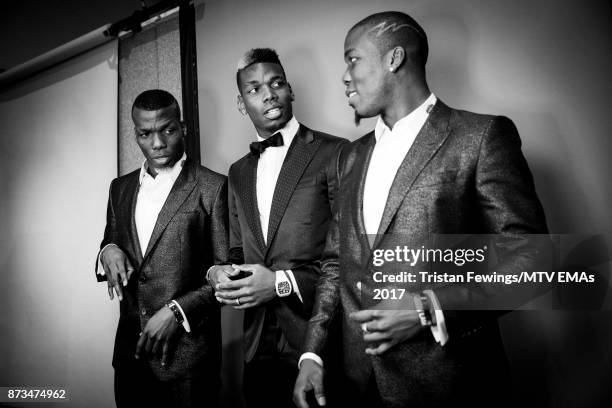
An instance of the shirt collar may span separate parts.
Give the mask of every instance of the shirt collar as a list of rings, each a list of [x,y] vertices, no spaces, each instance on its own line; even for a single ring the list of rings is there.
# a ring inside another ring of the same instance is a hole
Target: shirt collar
[[[435,105],[437,98],[433,93],[430,93],[429,97],[418,107],[407,115],[397,121],[394,126],[394,129],[399,126],[401,128],[412,124],[419,121],[420,118],[427,117],[429,114],[429,107]],[[384,123],[381,116],[379,116],[375,127],[375,136],[377,143],[385,133],[393,131]]]
[[[172,168],[159,171],[158,169],[158,175],[162,174],[166,174],[174,181],[175,181],[183,167],[187,157],[185,151],[181,158],[174,164]],[[145,159],[141,166],[139,178],[139,184],[142,184],[144,178],[148,176],[152,178],[152,177],[148,172],[148,165],[146,159]]]
[[[280,132],[283,138],[283,146],[290,146],[291,143],[299,128],[299,123],[293,115],[292,118],[286,123],[284,127],[278,130],[277,132],[281,131]],[[257,134],[257,140],[261,142],[266,139]]]

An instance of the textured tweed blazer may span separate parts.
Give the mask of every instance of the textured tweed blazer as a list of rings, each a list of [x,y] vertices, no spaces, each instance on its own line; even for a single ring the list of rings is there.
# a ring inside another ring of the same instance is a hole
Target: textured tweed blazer
[[[250,153],[233,164],[229,172],[230,258],[233,263],[261,264],[272,270],[292,270],[298,285],[303,302],[294,294],[284,298],[276,298],[264,305],[246,310],[244,320],[245,360],[250,361],[257,350],[266,312],[274,313],[290,349],[284,352],[297,358],[301,348],[306,324],[311,314],[314,297],[315,282],[319,274],[322,253],[335,199],[337,184],[337,158],[340,148],[348,142],[344,139],[311,130],[301,123],[281,168],[274,192],[266,241],[263,237],[257,203],[256,182],[258,157]]]
[[[361,327],[348,319],[349,313],[368,308],[365,299],[372,299],[372,251],[377,248],[388,248],[393,234],[403,234],[415,243],[424,243],[432,234],[505,234],[544,234],[547,230],[543,211],[535,191],[533,179],[523,155],[517,130],[509,118],[482,115],[450,108],[438,100],[399,169],[392,184],[376,239],[368,239],[363,222],[362,203],[365,176],[376,140],[372,131],[344,148],[340,162],[340,183],[337,212],[332,223],[324,255],[321,279],[303,350],[318,353],[327,341],[327,322],[336,314],[341,314],[344,355],[344,369],[354,387],[349,394],[358,397],[374,380],[385,407],[460,406],[460,402],[498,406],[499,400],[488,399],[506,385],[505,355],[497,326],[496,313],[471,311],[452,312],[471,300],[468,292],[450,285],[436,289],[447,323],[450,339],[444,347],[437,344],[428,330],[376,357],[366,355]],[[508,268],[523,268],[530,262],[529,256],[518,256]],[[416,285],[407,289],[416,293],[426,288]]]
[[[186,333],[181,326],[174,340],[175,347],[167,367],[162,369],[160,358],[151,358],[150,364],[155,374],[163,381],[189,375],[192,370],[200,369],[219,370],[221,347],[220,314],[214,291],[205,278],[206,271],[213,264],[227,262],[228,256],[227,178],[187,159],[159,214],[145,253],[141,253],[134,219],[134,215],[139,185],[139,170],[118,178],[111,183],[107,213],[107,223],[101,248],[110,243],[118,245],[125,253],[135,269],[120,303],[120,318],[116,335],[113,362],[113,366],[117,367],[133,359],[139,335],[150,317],[172,299],[177,301],[185,313],[191,328],[191,333]],[[106,279],[98,274],[98,280]]]

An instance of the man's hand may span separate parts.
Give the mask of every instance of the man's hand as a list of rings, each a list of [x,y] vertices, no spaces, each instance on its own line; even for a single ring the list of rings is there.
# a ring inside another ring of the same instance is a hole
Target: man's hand
[[[134,269],[123,251],[117,246],[112,244],[104,248],[100,256],[100,260],[107,276],[108,291],[110,299],[114,299],[113,289],[120,301],[123,299],[122,286],[127,286],[129,280],[134,271]]]
[[[365,310],[354,312],[349,315],[350,319],[361,325],[364,341],[370,346],[365,349],[366,353],[372,355],[379,355],[384,353],[392,347],[411,338],[420,332],[423,327],[414,306],[408,306],[400,304],[396,304],[392,305],[387,302],[381,302],[376,310]]]
[[[316,400],[319,406],[325,406],[326,402],[323,383],[324,375],[324,369],[312,359],[304,359],[301,364],[300,370],[296,381],[293,393],[293,401],[298,408],[310,408],[306,400],[307,396],[307,393],[314,390]]]
[[[137,344],[135,356],[138,359],[146,353],[149,356],[160,354],[160,350],[162,355],[161,360],[162,367],[166,365],[170,352],[170,343],[179,326],[172,311],[165,305],[148,321],[143,331]]]
[[[211,285],[214,289],[218,284],[226,282],[230,282],[232,277],[237,276],[240,272],[240,270],[230,265],[216,265],[211,267],[207,277]]]
[[[215,287],[216,291],[215,295],[218,301],[224,304],[233,305],[235,309],[245,309],[257,306],[265,303],[276,297],[275,284],[275,273],[261,265],[255,264],[246,264],[242,265],[231,265],[240,271],[251,272],[250,276],[240,279],[219,284]]]

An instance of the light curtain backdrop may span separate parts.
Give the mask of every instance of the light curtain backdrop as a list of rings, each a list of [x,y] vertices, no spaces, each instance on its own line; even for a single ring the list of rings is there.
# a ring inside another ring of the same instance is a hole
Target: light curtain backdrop
[[[0,241],[0,311],[0,385],[5,386],[59,386],[68,388],[71,400],[66,406],[81,407],[85,406],[114,407],[112,357],[114,334],[119,312],[117,302],[110,302],[105,287],[97,283],[93,272],[94,262],[104,228],[108,186],[117,173],[117,41],[111,42],[71,59],[7,90],[0,92],[0,188],[4,196],[0,202],[0,223],[2,230]]]

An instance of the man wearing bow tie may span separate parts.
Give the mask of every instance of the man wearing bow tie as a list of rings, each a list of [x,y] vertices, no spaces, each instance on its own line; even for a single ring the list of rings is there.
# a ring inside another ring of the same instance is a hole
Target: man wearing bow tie
[[[247,52],[239,62],[237,71],[238,109],[244,115],[248,114],[257,132],[257,141],[251,144],[249,153],[231,166],[229,173],[230,239],[230,259],[233,265],[215,266],[209,270],[208,277],[215,286],[217,299],[222,303],[245,311],[244,322],[245,357],[244,389],[247,406],[291,407],[293,385],[297,374],[299,352],[313,305],[315,284],[319,272],[321,256],[334,204],[334,194],[337,187],[337,157],[346,140],[309,129],[294,118],[292,110],[294,95],[277,54],[273,49],[254,49]]]

